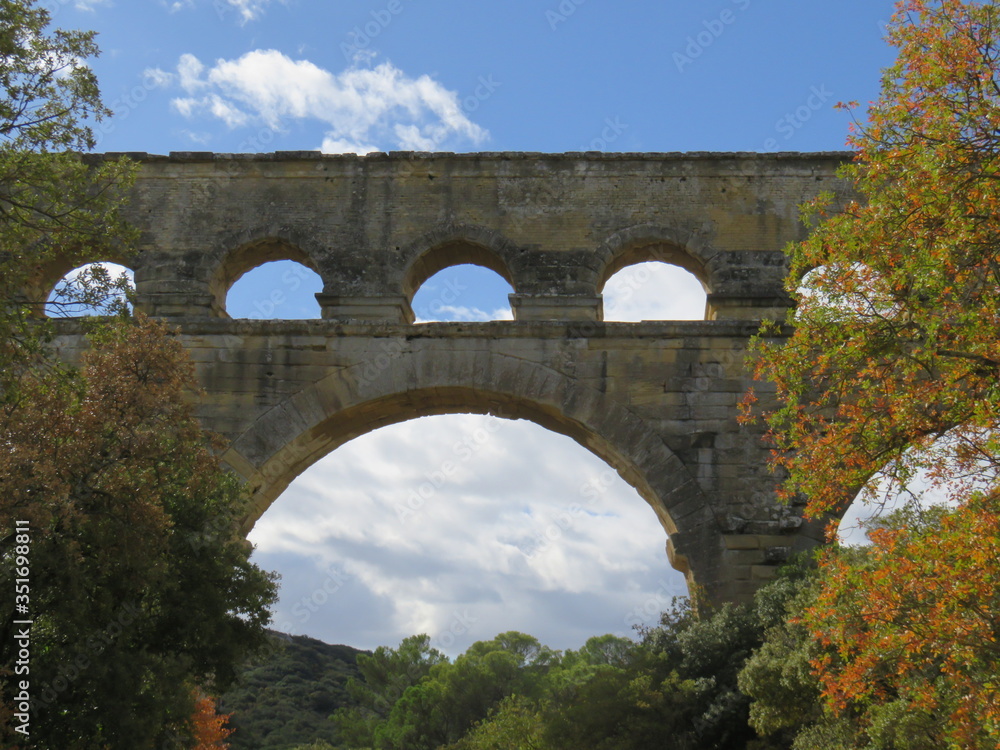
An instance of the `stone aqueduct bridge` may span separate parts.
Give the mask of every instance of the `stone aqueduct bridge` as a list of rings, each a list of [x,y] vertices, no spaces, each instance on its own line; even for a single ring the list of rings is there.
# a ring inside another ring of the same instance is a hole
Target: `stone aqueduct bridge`
[[[651,506],[667,534],[670,561],[716,600],[746,599],[792,550],[810,547],[823,537],[820,523],[802,521],[799,508],[777,503],[759,428],[737,425],[737,402],[752,382],[744,366],[744,351],[761,318],[784,315],[785,244],[804,235],[796,206],[821,190],[847,191],[834,174],[845,154],[377,154],[364,157],[281,152],[261,155],[175,153],[167,157],[132,153],[142,166],[128,213],[142,231],[139,255],[125,262],[134,268],[139,307],[177,323],[207,393],[198,405],[202,422],[229,441],[224,460],[250,483],[257,501],[246,530],[298,474],[345,442],[375,428],[424,415],[470,412],[526,419],[573,438],[615,468]],[[607,278],[626,265],[653,259],[666,261],[691,271],[708,291],[705,321],[603,322],[601,290]],[[491,268],[511,284],[514,322],[414,324],[410,303],[420,284],[439,270],[462,262]],[[233,320],[225,312],[226,292],[241,275],[267,261],[291,258],[316,271],[323,278],[322,320]],[[82,344],[69,322],[60,341],[69,355]],[[41,284],[52,284],[70,268],[53,267]]]

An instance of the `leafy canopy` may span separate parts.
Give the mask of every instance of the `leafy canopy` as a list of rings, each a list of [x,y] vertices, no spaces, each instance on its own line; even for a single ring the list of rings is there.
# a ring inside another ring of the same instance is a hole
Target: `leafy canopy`
[[[222,742],[224,731],[204,700],[196,712],[197,689],[220,690],[230,683],[246,654],[261,645],[275,591],[273,578],[249,563],[246,544],[235,532],[235,521],[245,513],[246,494],[235,478],[221,469],[213,447],[198,425],[189,399],[197,384],[181,346],[164,327],[144,319],[113,318],[105,326],[89,326],[92,346],[79,369],[59,360],[48,345],[54,328],[39,317],[53,281],[85,261],[119,259],[128,255],[133,234],[122,222],[121,209],[133,169],[127,164],[80,156],[95,144],[89,124],[108,115],[87,59],[97,54],[93,32],[49,30],[50,14],[33,0],[0,0],[0,447],[0,586],[14,592],[15,559],[30,547],[31,691],[30,734],[16,732],[12,708],[16,659],[13,597],[6,597],[0,624],[0,742],[4,747],[136,749],[188,744],[196,732],[205,746]],[[70,297],[57,303],[108,302],[118,285],[100,272],[84,277]]]
[[[197,383],[180,342],[167,336],[163,325],[140,318],[108,328],[96,337],[77,380],[67,386],[61,373],[35,375],[16,406],[0,417],[0,483],[5,489],[0,501],[0,585],[14,591],[15,521],[25,522],[30,538],[31,679],[33,716],[30,738],[18,746],[45,748],[151,748],[173,734],[186,735],[194,707],[194,687],[217,693],[229,686],[247,655],[266,644],[266,625],[275,593],[273,578],[249,562],[249,551],[234,522],[246,513],[247,496],[236,478],[222,470],[185,397]],[[0,649],[0,671],[12,675],[18,654],[12,633],[13,601],[8,599]],[[12,740],[14,723],[8,714],[0,724],[0,736]],[[3,680],[4,703],[9,706],[14,681]]]
[[[697,616],[684,604],[664,616],[660,626],[645,631],[640,642],[611,635],[593,637],[578,651],[554,652],[526,634],[510,632],[474,644],[452,662],[429,648],[427,636],[408,637],[398,649],[379,648],[371,657],[359,655],[358,664],[364,678],[349,685],[361,705],[338,710],[333,717],[345,747],[387,750],[643,750],[650,747],[743,749],[758,736],[748,722],[749,699],[737,689],[737,674],[781,607],[757,608],[728,606]],[[761,741],[754,750],[781,746]]]
[[[90,124],[111,115],[102,103],[95,76],[85,61],[98,54],[93,32],[49,30],[50,14],[33,0],[0,0],[0,396],[9,396],[21,367],[36,364],[47,329],[36,324],[52,282],[87,260],[124,258],[133,234],[121,220],[120,210],[134,169],[126,161],[104,161],[88,164],[79,152],[91,150],[95,141]],[[86,275],[74,294],[99,305],[113,295],[115,283],[101,276],[88,282]],[[63,304],[74,302],[72,295]]]
[[[899,49],[898,62],[884,73],[882,95],[869,109],[868,122],[849,138],[857,152],[855,161],[842,170],[863,199],[838,208],[827,194],[805,207],[805,218],[820,221],[806,242],[790,245],[789,291],[799,299],[790,336],[758,340],[758,375],[775,382],[781,407],[767,417],[778,449],[775,460],[790,474],[785,494],[805,493],[814,514],[840,510],[877,473],[887,478],[886,493],[897,494],[919,469],[928,471],[932,480],[962,496],[968,476],[996,481],[998,448],[996,428],[1000,417],[1000,264],[1000,80],[998,76],[997,9],[996,3],[909,0],[900,3],[888,41]]]
[[[823,197],[806,207],[806,218],[820,221],[807,241],[791,246],[790,292],[799,296],[790,334],[774,326],[758,341],[758,374],[775,382],[780,407],[767,416],[776,445],[775,462],[789,474],[784,493],[805,495],[809,514],[837,516],[867,482],[890,498],[903,495],[918,473],[951,503],[943,509],[912,509],[873,529],[868,552],[832,549],[824,555],[822,584],[800,621],[819,646],[798,653],[810,659],[827,710],[847,724],[825,726],[830,746],[894,748],[995,748],[1000,742],[1000,652],[996,646],[1000,626],[1000,483],[1000,149],[1000,9],[996,3],[955,0],[900,0],[887,38],[899,51],[897,63],[885,72],[881,95],[850,140],[858,155],[844,170],[862,199],[839,208]],[[760,713],[754,721],[778,727],[785,717]]]

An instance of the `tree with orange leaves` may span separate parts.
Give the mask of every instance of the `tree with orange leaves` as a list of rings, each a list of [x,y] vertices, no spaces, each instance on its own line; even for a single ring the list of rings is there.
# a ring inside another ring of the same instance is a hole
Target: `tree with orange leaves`
[[[768,415],[777,465],[787,472],[786,496],[805,495],[811,515],[837,517],[861,489],[869,502],[904,496],[918,475],[951,504],[929,512],[916,506],[891,525],[873,531],[867,553],[826,552],[820,594],[803,619],[825,650],[814,662],[828,709],[857,718],[864,747],[997,747],[1000,736],[1000,371],[1000,8],[997,3],[956,0],[900,0],[887,39],[900,51],[895,65],[884,72],[882,92],[850,139],[857,158],[843,170],[864,200],[837,207],[827,195],[806,207],[806,218],[818,223],[808,240],[791,247],[790,290],[798,299],[789,336],[773,326],[758,340],[758,376],[774,381],[780,406]]]
[[[226,726],[229,716],[218,713],[215,699],[210,696],[204,696],[198,699],[192,719],[193,735],[195,743],[193,750],[227,750],[229,744],[225,741],[235,730]]]

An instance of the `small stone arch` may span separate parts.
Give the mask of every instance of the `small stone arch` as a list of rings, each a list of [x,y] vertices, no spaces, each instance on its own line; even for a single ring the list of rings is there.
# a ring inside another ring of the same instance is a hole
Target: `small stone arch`
[[[37,317],[45,317],[45,305],[48,298],[58,284],[68,273],[82,266],[100,263],[110,263],[124,266],[134,273],[137,269],[137,256],[131,255],[103,254],[98,257],[93,257],[62,255],[51,259],[40,265],[29,279],[24,289],[25,299],[31,304],[32,314]]]
[[[718,524],[697,481],[677,455],[641,419],[604,394],[560,372],[509,355],[456,348],[445,354],[400,342],[365,363],[338,370],[260,415],[232,443],[222,458],[248,481],[255,500],[242,528],[248,534],[256,521],[296,476],[341,445],[379,427],[422,416],[453,413],[479,413],[531,421],[572,438],[612,466],[650,504],[668,535],[667,551],[672,564],[694,583],[696,575],[711,576],[716,563],[710,559],[716,552],[708,537]]]
[[[231,243],[226,244],[229,250],[220,253],[210,276],[209,283],[213,314],[220,317],[230,317],[226,311],[226,297],[233,285],[246,273],[267,262],[287,260],[298,262],[322,276],[321,266],[318,260],[321,256],[320,250],[309,241],[302,238],[295,232],[283,229],[266,228],[244,232]]]
[[[599,294],[610,277],[623,268],[638,263],[649,261],[661,261],[678,266],[694,275],[700,282],[707,293],[711,293],[713,288],[712,260],[716,254],[695,232],[682,231],[656,225],[638,225],[615,232],[597,250],[597,273],[595,281],[595,292]]]
[[[403,251],[404,269],[399,283],[403,297],[410,303],[421,285],[434,274],[454,265],[471,264],[484,267],[497,273],[515,289],[519,288],[513,270],[518,247],[494,230],[476,225],[452,224],[431,231],[406,246]]]

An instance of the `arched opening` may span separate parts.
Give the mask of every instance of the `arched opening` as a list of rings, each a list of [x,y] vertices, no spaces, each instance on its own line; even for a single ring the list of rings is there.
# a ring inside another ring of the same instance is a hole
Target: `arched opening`
[[[991,442],[990,431],[974,427],[955,429],[920,448],[911,448],[904,452],[902,459],[890,462],[872,476],[847,507],[838,526],[838,539],[846,545],[863,545],[868,543],[867,532],[882,518],[895,511],[904,509],[917,512],[941,505],[954,506],[974,494],[987,494],[1000,480],[1000,467],[992,460],[990,451],[976,447],[978,441]]]
[[[414,295],[411,304],[417,323],[439,321],[457,321],[480,322],[494,320],[512,320],[513,316],[508,297],[514,291],[510,283],[494,270],[478,265],[467,263],[448,267],[435,273],[424,282]]]
[[[244,274],[229,290],[226,300],[226,313],[233,318],[270,319],[312,319],[321,317],[321,311],[315,295],[323,290],[323,282],[319,275],[304,265],[293,261],[286,260],[267,262]]]
[[[68,272],[56,283],[47,296],[44,311],[46,316],[56,318],[94,316],[103,316],[131,310],[132,306],[129,297],[134,289],[134,273],[130,268],[116,263],[106,262],[96,262],[83,265]]]
[[[418,255],[403,274],[402,292],[413,308],[418,322],[442,320],[477,320],[512,319],[507,295],[515,290],[513,277],[505,261],[496,250],[479,242],[459,238],[440,241]]]
[[[570,399],[553,379],[540,376],[536,369],[514,358],[478,359],[475,352],[453,351],[451,363],[436,360],[434,366],[441,369],[457,363],[469,385],[430,384],[399,392],[394,385],[400,380],[416,380],[421,358],[408,360],[390,349],[361,366],[338,371],[296,395],[295,403],[276,406],[257,419],[231,446],[222,458],[250,479],[256,502],[243,527],[248,533],[258,518],[295,477],[344,443],[380,427],[419,417],[459,413],[494,415],[527,420],[572,439],[608,463],[648,502],[668,535],[677,531],[666,501],[682,505],[686,521],[698,524],[709,518],[709,507],[684,465],[654,433],[599,392],[580,386]],[[483,385],[478,379],[492,376],[511,384],[534,388],[545,393],[514,394]],[[669,548],[675,568],[688,573],[688,562],[683,552]],[[338,404],[337,412],[315,418],[327,412],[330,404]]]
[[[649,424],[600,389],[514,355],[461,346],[433,347],[422,338],[409,336],[383,341],[363,360],[344,368],[334,368],[323,378],[246,421],[221,458],[247,480],[254,499],[240,527],[248,535],[259,518],[296,477],[347,442],[379,428],[417,418],[448,414],[480,414],[527,420],[569,438],[608,464],[648,503],[664,531],[669,563],[712,596],[717,596],[721,583],[712,577],[719,564],[717,549],[702,542],[718,526],[712,507],[691,469]]]
[[[806,315],[834,320],[850,318],[883,317],[892,315],[895,308],[891,295],[875,271],[865,264],[856,262],[849,264],[829,264],[810,269],[802,278],[796,290],[797,301],[795,314],[800,317]]]
[[[399,642],[406,635],[427,632],[439,649],[453,654],[505,630],[525,631],[556,648],[578,647],[591,635],[608,632],[629,636],[633,625],[653,622],[674,596],[687,593],[683,575],[671,569],[663,551],[663,535],[648,504],[610,466],[575,442],[528,421],[473,414],[420,417],[369,431],[341,445],[296,478],[259,520],[250,535],[258,564],[283,574],[281,600],[276,610],[275,628],[363,648]]]
[[[609,278],[603,288],[604,321],[636,322],[646,320],[704,320],[706,307],[706,294],[704,286],[694,274],[679,266],[660,261],[641,261],[620,269]]]
[[[658,227],[636,227],[617,234],[608,241],[605,250],[607,260],[597,279],[597,291],[604,295],[604,319],[610,321],[672,320],[705,320],[707,295],[709,289],[709,273],[701,259],[691,252],[668,230]]]
[[[316,264],[310,256],[297,246],[282,239],[270,237],[243,245],[228,255],[216,270],[210,285],[215,312],[223,317],[269,319],[287,319],[320,318],[320,308],[314,294],[322,292],[323,284]]]
[[[877,478],[873,479],[874,491],[871,497],[864,497],[864,490],[851,501],[839,523],[837,536],[840,543],[849,546],[859,546],[869,544],[867,534],[880,519],[897,510],[922,507],[944,500],[931,490],[925,477],[917,477],[904,492],[889,492],[888,483]]]

